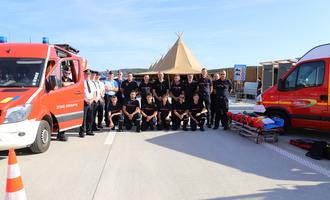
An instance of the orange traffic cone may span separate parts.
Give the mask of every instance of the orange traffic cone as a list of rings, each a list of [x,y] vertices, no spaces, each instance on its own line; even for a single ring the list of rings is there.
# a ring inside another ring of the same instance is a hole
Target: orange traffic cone
[[[25,200],[27,199],[25,191],[23,185],[18,163],[17,164],[16,154],[13,148],[9,150],[8,159],[8,171],[6,189],[6,193],[5,200]]]

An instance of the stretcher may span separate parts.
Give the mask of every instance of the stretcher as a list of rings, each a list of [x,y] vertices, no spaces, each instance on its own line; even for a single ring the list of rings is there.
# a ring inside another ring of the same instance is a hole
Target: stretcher
[[[238,131],[238,133],[242,136],[246,137],[251,138],[258,144],[263,142],[267,142],[274,143],[278,142],[278,136],[282,131],[283,133],[283,125],[281,119],[275,119],[276,123],[272,124],[266,124],[268,125],[263,124],[260,120],[256,120],[256,118],[254,117],[250,117],[246,115],[242,114],[237,115],[229,113],[231,114],[227,115],[229,116],[229,122],[231,129],[231,130]]]

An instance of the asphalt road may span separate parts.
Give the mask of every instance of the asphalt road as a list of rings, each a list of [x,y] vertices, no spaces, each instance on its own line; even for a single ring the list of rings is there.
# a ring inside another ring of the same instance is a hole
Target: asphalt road
[[[278,144],[255,144],[251,139],[240,136],[235,131],[228,131],[208,129],[204,132],[179,131],[157,132],[144,132],[139,134],[132,132],[117,133],[113,132],[100,132],[95,135],[84,138],[79,138],[77,132],[68,133],[70,137],[68,142],[52,141],[50,149],[46,153],[40,154],[32,154],[27,150],[17,150],[18,158],[24,185],[28,199],[41,200],[49,199],[74,200],[95,199],[99,200],[110,199],[232,199],[323,199],[330,199],[330,160],[316,161],[304,156],[305,151],[289,145],[288,140],[295,137],[316,137],[329,140],[330,136],[323,134],[316,134],[293,132],[281,137]],[[4,197],[7,168],[6,152],[0,152],[0,198]]]

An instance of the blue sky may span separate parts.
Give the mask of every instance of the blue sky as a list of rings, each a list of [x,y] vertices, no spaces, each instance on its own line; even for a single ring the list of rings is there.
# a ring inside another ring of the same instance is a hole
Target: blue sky
[[[330,28],[329,24],[330,14],[330,1],[324,0],[305,1],[299,0],[146,0],[128,0],[118,1],[106,0],[102,1],[98,0],[63,0],[51,1],[33,0],[29,1],[17,0],[3,0],[0,15],[0,35],[7,36],[9,42],[28,42],[30,37],[33,42],[40,42],[43,36],[49,37],[51,43],[68,43],[81,51],[80,55],[86,57],[91,67],[99,70],[124,68],[147,67],[168,50],[177,39],[176,32],[183,32],[183,39],[203,66],[212,69],[232,66],[236,64],[258,65],[258,62],[299,57],[313,46],[330,42]]]

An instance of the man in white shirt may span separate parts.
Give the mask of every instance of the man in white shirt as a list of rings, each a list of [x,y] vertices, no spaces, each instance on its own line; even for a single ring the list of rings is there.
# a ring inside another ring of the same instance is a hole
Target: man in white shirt
[[[108,79],[105,82],[105,121],[107,128],[110,124],[110,122],[108,114],[109,110],[109,105],[111,102],[111,100],[112,96],[117,95],[115,94],[119,91],[118,82],[114,80],[114,74],[111,70],[109,73]]]
[[[96,81],[97,88],[99,88],[100,94],[99,92],[98,102],[97,113],[98,119],[98,123],[97,127],[101,129],[102,127],[103,129],[102,123],[103,119],[103,115],[105,103],[104,99],[105,93],[105,84],[101,81],[100,80],[100,73],[97,73],[95,79],[96,79],[95,83]]]
[[[91,80],[91,73],[90,69],[86,69],[84,72],[85,79],[84,84],[84,114],[83,123],[80,129],[79,134],[80,137],[85,137],[85,134],[90,135],[94,135],[94,133],[92,131],[92,127],[93,123],[92,119],[93,113],[93,103],[96,99],[96,89],[93,82]]]
[[[97,83],[96,77],[98,73],[97,71],[92,70],[91,73],[91,79],[96,90],[95,93],[96,91],[96,98],[93,103],[93,114],[92,119],[93,123],[92,127],[92,131],[99,131],[99,128],[98,130],[95,120],[96,122],[96,117],[98,109],[99,103],[100,98],[101,100],[101,90],[98,84]]]

